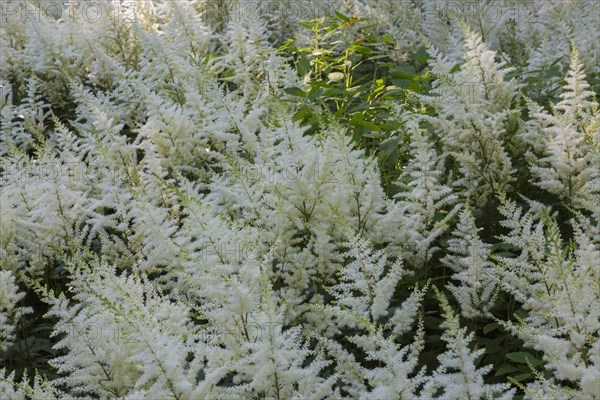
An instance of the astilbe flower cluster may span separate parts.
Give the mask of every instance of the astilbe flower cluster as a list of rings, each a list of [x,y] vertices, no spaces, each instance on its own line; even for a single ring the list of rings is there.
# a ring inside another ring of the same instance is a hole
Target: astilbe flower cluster
[[[3,13],[0,35],[0,357],[4,362],[24,338],[28,317],[48,326],[52,353],[45,372],[0,369],[0,398],[5,399],[483,399],[600,399],[600,113],[588,78],[597,72],[598,43],[590,40],[597,2],[527,2],[527,20],[514,17],[515,0],[481,1],[465,16],[449,1],[406,2],[353,0],[315,1],[308,6],[282,0],[249,11],[241,0],[218,6],[208,1],[135,1],[136,19],[122,18],[124,2],[112,0],[99,3],[99,19],[72,18],[66,8],[60,18],[22,19],[20,13]],[[295,118],[299,105],[285,90],[302,86],[291,61],[276,49],[288,36],[307,42],[296,15],[281,16],[285,9],[302,13],[342,11],[377,20],[389,39],[399,43],[394,59],[401,62],[422,45],[428,48],[432,90],[414,96],[418,104],[395,104],[401,134],[411,138],[392,196],[383,189],[378,161],[354,144],[350,130],[341,122],[325,118],[312,131]],[[529,58],[519,65],[524,76],[560,54],[566,82],[557,101],[544,104],[531,98],[504,58],[509,34]],[[529,362],[530,378],[510,381],[490,362],[479,363],[490,352],[481,338],[481,321],[495,325],[515,346],[538,355],[543,363]],[[35,15],[36,2],[23,1],[20,10]],[[521,311],[506,313],[502,300]],[[559,32],[563,20],[570,30]]]

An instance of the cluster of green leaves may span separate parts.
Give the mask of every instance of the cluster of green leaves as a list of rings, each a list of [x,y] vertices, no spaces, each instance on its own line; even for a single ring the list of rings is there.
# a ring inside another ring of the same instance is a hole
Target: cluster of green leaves
[[[426,65],[428,57],[424,47],[412,54],[406,62],[401,64],[394,60],[398,44],[388,35],[380,35],[369,20],[345,16],[339,12],[328,18],[321,18],[301,23],[310,33],[310,47],[299,47],[294,39],[290,39],[281,46],[280,50],[293,58],[296,71],[305,83],[303,88],[293,87],[287,89],[287,93],[297,98],[299,104],[294,118],[312,127],[314,132],[321,124],[332,119],[347,127],[358,147],[379,158],[385,187],[390,187],[406,157],[406,145],[410,138],[402,131],[402,122],[392,110],[399,104],[418,108],[414,93],[425,93],[430,89],[431,76]]]

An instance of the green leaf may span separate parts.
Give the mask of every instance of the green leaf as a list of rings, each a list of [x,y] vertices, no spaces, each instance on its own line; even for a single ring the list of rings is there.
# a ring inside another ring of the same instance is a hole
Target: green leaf
[[[355,112],[362,111],[369,109],[369,104],[365,103],[360,103],[353,107],[348,110],[348,113],[351,114]]]
[[[499,352],[503,350],[503,347],[501,346],[501,342],[506,338],[502,336],[494,339],[490,339],[482,338],[478,340],[479,343],[484,346],[486,354],[491,354]]]
[[[337,17],[338,18],[346,22],[350,22],[351,21],[350,18],[341,13],[336,11],[336,13],[335,13]]]
[[[516,376],[512,378],[516,381],[519,382],[534,377],[534,374],[529,372],[528,373],[524,373]]]
[[[423,319],[424,325],[426,328],[439,329],[440,326],[443,322],[443,320],[439,318],[431,316],[425,316]]]
[[[306,98],[307,94],[299,88],[297,87],[290,87],[284,89],[284,92],[289,94],[295,96]]]
[[[526,310],[520,309],[519,309],[515,311],[514,314],[518,319],[525,319],[529,314]]]
[[[413,54],[413,58],[418,62],[423,63],[427,62],[429,58],[429,56],[425,48],[424,47],[420,47],[418,51]]]
[[[371,130],[378,131],[380,130],[379,126],[372,123],[363,119],[358,115],[354,115],[350,120],[349,123],[356,126],[357,125],[365,127]]]
[[[408,79],[392,79],[392,83],[397,87],[406,90],[415,91],[413,92],[421,93],[423,89],[424,84],[423,86],[420,82]]]
[[[323,95],[330,98],[341,99],[348,96],[348,95],[347,91],[335,88],[327,88],[323,90]]]
[[[312,27],[316,24],[314,22],[310,21],[298,21],[298,24],[304,27],[309,28],[314,28]]]
[[[284,43],[279,46],[278,50],[281,51],[287,51],[292,49],[290,48],[293,48],[294,41],[296,41],[292,38],[288,38]]]
[[[320,87],[314,87],[310,92],[308,96],[309,100],[314,101],[321,97],[323,95],[324,89]]]
[[[370,48],[366,46],[360,45],[355,45],[351,47],[351,49],[356,50],[358,53],[363,54],[368,54],[374,51]]]
[[[303,57],[299,59],[296,68],[297,66],[297,71],[299,75],[299,76],[303,77],[310,71],[311,67],[309,60],[305,57]]]
[[[533,367],[538,366],[543,364],[543,361],[538,359],[529,352],[515,352],[506,354],[506,358],[510,360],[519,363],[526,364],[529,362]]]
[[[499,249],[512,250],[516,249],[516,247],[512,244],[504,242],[500,242],[493,244],[491,248],[492,251]]]
[[[381,130],[389,131],[393,131],[399,128],[402,124],[400,123],[387,123],[385,124],[380,124],[379,126]]]
[[[299,109],[297,113],[295,114],[294,119],[295,121],[299,121],[310,116],[311,115],[311,111],[309,107],[307,106],[303,106],[303,107]]]
[[[486,335],[490,332],[494,331],[495,330],[499,327],[499,324],[495,322],[491,323],[490,323],[484,326],[483,331]]]
[[[381,143],[380,146],[380,152],[383,157],[388,157],[392,154],[396,152],[400,144],[400,138],[396,137],[395,137]]]
[[[495,374],[496,378],[498,376],[500,376],[513,372],[519,371],[519,369],[513,366],[505,364],[505,365],[499,368],[498,369]]]
[[[412,80],[417,74],[415,68],[409,65],[402,65],[397,67],[390,70],[390,71],[392,78],[401,79],[407,79]]]

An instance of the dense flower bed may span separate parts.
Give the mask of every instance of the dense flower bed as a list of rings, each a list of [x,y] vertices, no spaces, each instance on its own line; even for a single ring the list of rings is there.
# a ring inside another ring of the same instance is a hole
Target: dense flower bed
[[[137,0],[2,0],[0,12],[0,399],[365,399],[600,399],[600,40],[600,3],[593,0],[475,0],[279,0],[275,1]]]

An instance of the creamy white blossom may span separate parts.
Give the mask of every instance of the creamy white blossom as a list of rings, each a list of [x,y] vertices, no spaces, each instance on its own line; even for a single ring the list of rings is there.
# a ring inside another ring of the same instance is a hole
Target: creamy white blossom
[[[597,29],[600,12],[598,1],[313,0],[301,1],[114,0],[66,3],[27,0],[0,2],[0,400],[167,399],[451,399],[600,399],[600,162]],[[358,116],[393,121],[391,125],[372,122],[367,135],[353,124]],[[348,105],[332,113],[327,108],[341,96]],[[391,168],[380,156],[394,146]],[[535,357],[517,362],[508,352]],[[333,67],[344,60],[344,73]]]

